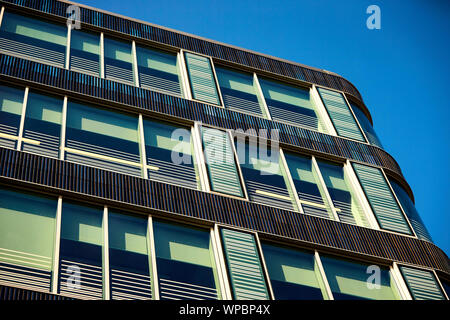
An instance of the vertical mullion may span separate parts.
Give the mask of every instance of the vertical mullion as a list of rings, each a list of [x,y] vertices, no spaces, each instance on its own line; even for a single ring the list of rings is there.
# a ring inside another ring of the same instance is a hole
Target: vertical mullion
[[[109,269],[110,271],[109,264],[109,248],[108,225],[108,207],[104,205],[103,218],[103,291],[104,289],[103,296],[104,300],[110,300],[110,274]]]
[[[263,271],[265,278],[266,285],[268,289],[270,300],[275,300],[274,292],[273,291],[270,278],[264,256],[261,244],[259,238],[258,234],[256,231],[254,234],[257,249],[260,256],[260,260]]]
[[[345,93],[343,92],[341,92],[342,96],[343,96],[346,103],[358,127],[364,138],[369,145],[370,143],[370,142],[365,132],[359,122],[347,98]]]
[[[136,44],[134,40],[132,42],[132,47],[131,49],[133,65],[133,70],[135,81],[135,86],[139,87],[139,76],[138,72],[137,55]]]
[[[147,162],[145,146],[144,127],[143,122],[143,118],[142,114],[139,114],[138,123],[139,142],[141,159],[142,173],[143,178],[148,179]]]
[[[65,154],[65,145],[66,131],[67,115],[67,111],[68,97],[64,96],[62,112],[61,123],[60,145],[60,160],[64,160]]]
[[[1,7],[0,16],[0,26],[1,26],[4,13],[5,9],[5,7],[3,6]]]
[[[344,172],[349,178],[350,182],[350,186],[353,190],[356,195],[358,202],[362,205],[363,213],[368,219],[369,224],[372,229],[380,230],[380,227],[363,190],[349,160],[347,160],[344,166]]]
[[[329,300],[334,300],[334,298],[330,287],[324,270],[319,254],[317,250],[315,250],[314,257],[315,262],[317,265],[319,269],[320,275],[321,273],[323,284],[324,282],[325,287]]]
[[[101,78],[105,78],[105,74],[104,57],[104,34],[102,31],[100,34],[100,76]]]
[[[26,112],[27,103],[29,91],[29,87],[26,87],[25,89],[23,102],[21,114],[21,118],[20,122],[18,135],[17,140],[18,140],[17,145],[17,150],[21,150],[22,139],[24,127],[24,124]]]
[[[210,235],[213,249],[213,253],[215,258],[215,263],[219,279],[221,298],[223,300],[232,300],[232,296],[228,278],[225,261],[223,254],[223,250],[221,244],[219,231],[217,223],[210,231]]]
[[[157,270],[156,255],[155,247],[154,234],[152,218],[151,216],[148,216],[148,229],[149,245],[151,261],[151,279],[153,280],[152,285],[152,296],[153,300],[158,300],[160,299],[159,292],[159,287]]]
[[[65,65],[65,69],[69,69],[70,65],[70,54],[71,40],[71,36],[72,24],[67,24],[68,31],[67,32],[66,52],[66,58]]]
[[[57,295],[58,291],[59,266],[60,245],[61,231],[62,202],[62,198],[60,195],[58,198],[55,225],[55,238],[54,247],[53,264],[52,281],[52,285],[51,292]]]
[[[194,150],[196,151],[196,160],[198,164],[199,175],[202,188],[202,191],[211,192],[210,187],[207,169],[203,149],[201,130],[201,123],[195,121],[193,129]]]
[[[282,164],[285,168],[285,170],[289,185],[290,185],[291,189],[294,194],[294,199],[297,205],[298,211],[303,214],[305,214],[304,213],[300,200],[298,196],[298,192],[297,191],[292,177],[286,160],[283,151],[280,147],[279,152],[280,150],[280,156]]]
[[[312,162],[313,168],[311,169],[315,170],[317,175],[319,179],[319,183],[321,184],[323,189],[326,196],[326,201],[328,201],[330,207],[334,218],[336,221],[340,221],[339,217],[337,213],[331,197],[328,190],[327,186],[324,180],[317,162],[314,156],[312,156]]]
[[[260,85],[258,77],[256,73],[253,73],[253,79],[256,86],[257,94],[259,97],[261,102],[262,102],[264,113],[265,114],[267,119],[270,120],[272,120],[272,118],[266,102],[265,97],[263,93],[262,89]]]
[[[211,57],[208,57],[208,59],[209,59],[212,72],[216,88],[217,93],[219,98],[219,101],[222,107],[225,107],[222,96],[218,80],[215,70],[215,67],[213,61]]]
[[[178,54],[179,64],[179,68],[182,80],[184,95],[185,98],[191,100],[193,99],[189,81],[189,78],[187,72],[187,66],[184,55],[184,52],[181,50]]]
[[[436,270],[432,269],[431,272],[433,273],[437,283],[438,283],[439,287],[442,292],[444,297],[448,300],[450,300],[450,298],[447,293],[442,284],[436,272]]]
[[[319,114],[319,117],[323,119],[323,122],[325,126],[326,132],[332,135],[337,136],[338,136],[336,129],[324,105],[322,100],[319,95],[316,85],[312,84],[314,85],[310,88],[310,95],[312,96],[313,100],[314,103]]]

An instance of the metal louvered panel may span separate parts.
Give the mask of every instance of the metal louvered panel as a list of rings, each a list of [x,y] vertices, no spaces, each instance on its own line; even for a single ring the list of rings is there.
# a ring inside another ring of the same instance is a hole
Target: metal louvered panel
[[[152,297],[150,277],[149,275],[127,272],[121,270],[111,269],[111,276],[110,280],[111,284],[111,298],[114,300],[142,300],[151,299]]]
[[[38,291],[34,291],[21,288],[5,286],[6,285],[0,285],[0,300],[4,301],[6,300],[10,301],[15,300],[29,301],[33,300],[42,301],[70,300],[74,300],[72,298],[66,297],[59,295],[42,292]]]
[[[447,255],[435,245],[429,242],[392,233],[346,224],[254,203],[157,182],[104,170],[92,168],[77,164],[0,147],[0,182],[10,184],[14,182],[27,187],[39,185],[43,188],[50,188],[66,193],[68,198],[72,194],[76,197],[82,195],[91,200],[100,199],[106,203],[126,202],[131,206],[137,206],[167,215],[177,215],[216,222],[257,231],[277,236],[290,238],[356,253],[374,256],[389,260],[430,267],[450,274],[450,268]]]
[[[209,59],[205,57],[196,55],[189,53],[185,53],[186,60],[186,64],[189,76],[193,98],[202,101],[217,105],[220,105],[218,94],[212,69]]]
[[[255,240],[253,235],[246,233],[228,229],[221,229],[223,243],[227,264],[228,270],[232,285],[234,298],[238,300],[268,300],[269,296]]]
[[[387,183],[380,169],[355,163],[352,163],[354,169],[375,215],[382,229],[384,229],[407,234],[412,234],[412,233],[404,216]]]
[[[244,92],[223,87],[221,87],[221,90],[225,106],[230,110],[236,111],[238,112],[242,112],[260,117],[263,116],[260,104],[259,103],[258,98],[254,95],[249,94]]]
[[[37,290],[50,291],[51,273],[50,271],[34,268],[22,266],[6,263],[0,263],[0,284],[3,284],[20,287],[33,290]]]
[[[410,267],[400,266],[400,269],[409,289],[412,296],[414,300],[446,300],[446,299],[433,273],[430,271],[413,268]]]
[[[139,83],[141,87],[151,90],[154,90],[170,94],[174,94],[181,97],[181,88],[178,76],[173,74],[157,70],[155,70],[139,66]]]
[[[105,78],[115,81],[124,82],[133,85],[134,81],[134,77],[133,73],[132,64],[127,62],[119,61],[109,58],[105,58]]]
[[[22,146],[23,151],[34,153],[55,158],[59,158],[60,138],[52,135],[30,130],[24,130],[24,138],[34,140],[40,144],[23,142],[23,148]]]
[[[160,289],[160,295],[161,299],[168,300],[184,300],[188,299],[197,300],[217,300],[217,293],[216,289],[212,288],[195,285],[162,278],[159,279]]]
[[[326,89],[322,88],[317,88],[325,107],[326,108],[339,136],[341,136],[353,139],[364,142],[366,142],[344,98],[341,93]]]
[[[276,187],[272,185],[246,179],[247,190],[250,200],[264,205],[282,208],[286,210],[294,210],[291,198],[287,189],[285,188]]]
[[[205,156],[205,160],[207,165],[212,190],[215,191],[243,197],[243,193],[234,157],[232,146],[226,131],[219,130],[202,127],[202,137]]]
[[[79,72],[86,73],[90,75],[96,76],[98,77],[100,73],[100,65],[99,56],[91,53],[84,52],[71,48],[70,53],[70,69],[74,71]]]
[[[82,263],[62,259],[60,262],[60,293],[64,295],[80,299],[103,299],[103,278],[102,267],[89,264]],[[71,279],[74,275],[73,269],[75,266],[79,271],[80,281],[79,285],[71,282]]]

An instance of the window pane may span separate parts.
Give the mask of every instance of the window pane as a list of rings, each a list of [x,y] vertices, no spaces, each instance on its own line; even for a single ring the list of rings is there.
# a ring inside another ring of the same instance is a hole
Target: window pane
[[[108,224],[109,234],[109,251],[110,273],[111,299],[152,299],[149,263],[147,231],[148,219],[130,216],[113,212],[109,212]]]
[[[103,255],[102,251],[103,241],[102,217],[103,213],[103,208],[98,208],[90,207],[64,202],[62,210],[60,257],[59,293],[79,298],[98,299],[102,299],[103,295],[103,280],[102,263]],[[79,278],[79,282],[75,281]]]
[[[412,201],[404,189],[392,179],[389,179],[392,187],[400,203],[412,226],[418,238],[432,242],[432,239],[423,222],[419,214]]]
[[[228,109],[258,116],[263,116],[263,111],[261,102],[257,92],[256,85],[254,82],[253,75],[234,71],[222,68],[216,68],[216,72],[225,106]]]
[[[141,176],[141,171],[140,156],[138,138],[138,123],[137,118],[123,114],[99,108],[82,105],[77,103],[68,102],[66,138],[66,159],[72,161],[109,170],[117,171],[123,173]]]
[[[328,299],[325,288],[324,283],[317,265],[314,258],[314,254],[312,253],[289,249],[263,243],[262,248],[272,287],[274,295],[276,300],[317,300]]]
[[[115,81],[124,82],[128,84],[134,84],[133,67],[133,61],[131,51],[131,43],[113,40],[114,39],[104,38],[104,52],[105,74],[105,78]]]
[[[254,143],[245,143],[238,140],[236,145],[239,161],[249,197],[251,201],[271,206],[279,207],[288,210],[296,210],[296,206],[294,200],[293,193],[289,186],[278,149],[273,151],[269,146],[266,150],[262,150]]]
[[[221,104],[218,94],[215,81],[211,64],[209,58],[202,56],[189,53],[186,52],[185,55],[186,65],[190,81],[192,94],[193,98],[198,100],[217,105]]]
[[[324,180],[340,221],[343,222],[365,226],[369,225],[367,220],[359,203],[350,186],[351,185],[342,165],[334,164],[322,161],[318,161],[318,165]]]
[[[55,235],[55,219],[58,200],[0,188],[0,281],[33,289],[50,290],[50,286]]]
[[[137,47],[137,58],[139,74],[139,80],[140,86],[147,89],[159,91],[170,94],[174,94],[178,96],[182,95],[176,54],[171,54],[156,50],[149,49],[147,48]]]
[[[173,184],[196,189],[198,184],[198,179],[193,157],[193,144],[190,130],[154,121],[144,120],[144,135],[146,146],[146,151],[148,175],[150,179],[161,182]]]
[[[284,84],[278,82],[260,79],[261,88],[269,111],[273,120],[285,122],[295,126],[299,126],[318,131],[325,132],[324,128],[315,110],[314,104],[311,100],[309,90]]]
[[[355,120],[343,95],[339,92],[322,88],[317,89],[325,107],[332,122],[336,130],[338,135],[348,138],[357,140],[362,142],[366,142],[363,135],[360,130],[360,129]]]
[[[160,291],[161,300],[174,299],[218,299],[218,281],[214,259],[211,244],[209,231],[205,231],[156,221],[154,223],[154,232],[157,268]]]
[[[381,148],[383,147],[378,136],[377,135],[372,125],[364,113],[354,104],[350,103],[351,106],[354,113],[355,114],[358,121],[366,135],[366,136],[370,143],[377,146]]]
[[[239,176],[238,169],[235,160],[233,148],[227,132],[210,128],[202,127],[202,137],[205,159],[209,177],[211,190],[240,197],[244,196]]]
[[[6,12],[5,12],[0,29],[0,52],[4,52],[12,55],[31,59],[46,63],[51,63],[63,67],[65,60],[67,30],[66,26],[59,25],[38,20]]]
[[[286,160],[304,213],[326,218],[333,218],[333,214],[326,198],[325,192],[320,182],[319,177],[315,169],[313,168],[312,159],[298,155],[287,153],[285,153]]]
[[[35,153],[46,156],[58,158],[60,145],[61,126],[63,99],[38,94],[30,92],[27,100],[26,115],[24,125],[23,141],[22,146],[23,151]]]
[[[401,298],[398,292],[393,278],[388,268],[380,267],[379,287],[375,287],[376,281],[376,277],[370,279],[368,278],[374,276],[376,271],[368,269],[369,265],[337,259],[325,256],[321,256],[321,261],[332,293],[335,300],[400,300]]]
[[[446,300],[441,288],[438,283],[436,278],[433,272],[429,270],[425,270],[411,267],[401,266],[399,268],[402,274],[411,295],[414,300]]]
[[[24,95],[24,89],[18,89],[6,86],[0,86],[0,146],[11,148],[15,148],[20,124]]]
[[[100,76],[100,38],[98,34],[89,33],[74,29],[71,32],[70,62],[70,69],[74,71],[86,73],[96,76]]]

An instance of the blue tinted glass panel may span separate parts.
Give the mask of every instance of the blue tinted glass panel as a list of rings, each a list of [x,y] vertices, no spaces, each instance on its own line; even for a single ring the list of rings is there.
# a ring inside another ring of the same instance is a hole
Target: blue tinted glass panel
[[[103,208],[98,208],[90,207],[64,202],[62,208],[60,251],[59,284],[59,292],[62,294],[83,299],[102,299],[103,295],[103,277],[102,264],[103,230],[102,224]]]
[[[0,86],[0,146],[5,147],[11,148],[15,148],[20,124],[21,116],[23,105],[24,94],[24,90],[6,86]]]
[[[0,29],[0,52],[29,59],[35,60],[39,62],[54,64],[63,67],[65,62],[67,27],[23,16],[5,12]]]
[[[105,78],[111,80],[115,81],[124,82],[128,84],[134,84],[133,65],[133,61],[131,51],[131,42],[124,42],[106,38],[104,40],[104,54],[105,74]]]
[[[354,113],[366,136],[370,143],[377,146],[381,148],[383,147],[378,136],[375,131],[372,125],[364,113],[354,104],[350,103],[351,106]]]
[[[160,297],[163,300],[174,299],[218,299],[217,278],[211,245],[209,231],[204,231],[156,221],[154,224],[154,233],[157,268],[160,292]]]
[[[52,97],[30,92],[28,96],[26,110],[22,147],[22,151],[30,152],[46,156],[57,158],[59,157],[60,140],[63,99],[61,98]]]
[[[100,36],[97,34],[89,33],[75,29],[71,31],[70,63],[70,69],[74,71],[86,73],[95,76],[100,76]]]

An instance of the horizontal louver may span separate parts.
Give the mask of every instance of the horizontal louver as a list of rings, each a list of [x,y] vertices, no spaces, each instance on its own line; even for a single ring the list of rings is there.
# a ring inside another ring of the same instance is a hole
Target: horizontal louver
[[[226,131],[206,128],[202,127],[203,146],[205,151],[205,159],[209,174],[211,189],[215,191],[238,196],[243,196],[243,194],[231,143],[229,139]]]
[[[80,299],[103,299],[103,275],[101,266],[74,261],[61,259],[60,264],[60,293],[64,295]],[[79,282],[78,284],[75,277],[78,273],[74,271],[79,271]]]
[[[400,266],[400,269],[403,275],[408,287],[411,294],[414,300],[445,300],[445,297],[441,290],[439,285],[433,273],[429,271],[408,267]]]
[[[212,68],[209,59],[205,57],[196,55],[189,53],[185,53],[186,63],[190,81],[193,98],[202,101],[217,105],[220,105],[220,103],[214,78]]]
[[[0,263],[0,284],[5,284],[25,288],[33,290],[50,291],[51,271],[36,268],[21,266],[16,264],[4,263]],[[21,259],[25,259],[29,265],[29,260],[35,261],[36,264],[41,263],[48,265],[51,263],[50,258],[36,257],[32,255],[27,255],[24,253],[17,254],[13,252],[4,252],[5,248],[0,250],[0,255],[7,254],[10,260]]]
[[[159,279],[160,291],[160,296],[162,300],[185,300],[189,299],[194,300],[217,300],[217,293],[216,289],[182,282],[172,280],[168,279],[161,278]]]
[[[141,274],[133,272],[126,272],[122,270],[115,269],[111,269],[110,275],[111,275],[110,281],[111,283],[111,298],[114,300],[140,300],[151,299],[152,295],[151,290],[150,280],[150,276],[145,274]]]
[[[222,235],[223,243],[227,264],[229,274],[233,290],[234,298],[238,300],[265,300],[269,299],[260,259],[255,242],[254,236],[250,234],[226,229],[222,229]]]
[[[330,117],[334,125],[339,136],[354,139],[359,141],[366,142],[344,98],[341,93],[326,89],[322,88],[318,88],[318,91],[322,99],[324,105],[327,110]]]
[[[382,229],[408,234],[412,233],[405,218],[385,179],[380,169],[359,164],[353,163],[353,167],[355,170],[364,191],[375,215]]]
[[[86,73],[90,75],[96,76],[98,77],[100,73],[100,68],[99,55],[95,54],[78,50],[71,48],[70,51],[70,69],[74,71],[79,72]]]

